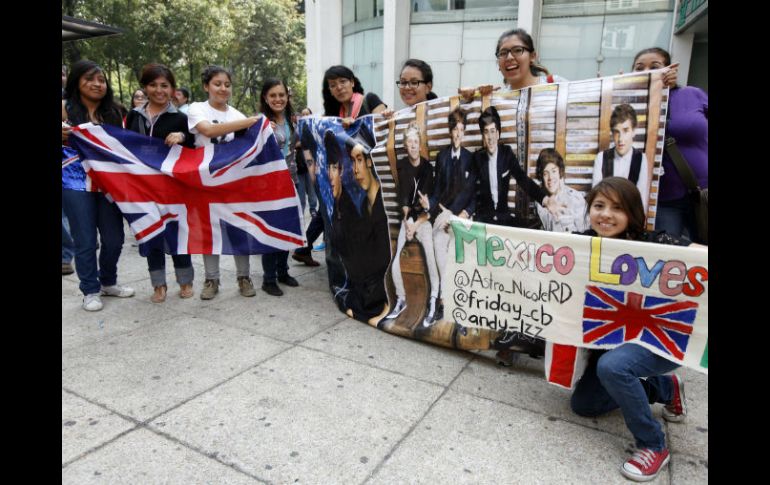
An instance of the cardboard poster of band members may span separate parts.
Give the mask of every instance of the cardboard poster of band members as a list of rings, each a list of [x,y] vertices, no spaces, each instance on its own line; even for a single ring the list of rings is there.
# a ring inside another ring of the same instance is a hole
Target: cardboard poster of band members
[[[459,326],[444,315],[443,279],[450,248],[449,220],[453,216],[491,224],[565,232],[585,231],[588,227],[584,194],[606,175],[626,176],[641,190],[650,229],[654,224],[657,188],[660,176],[668,94],[657,71],[546,85],[474,98],[470,103],[458,96],[439,98],[396,112],[390,119],[366,117],[345,129],[338,118],[301,118],[303,149],[313,151],[318,167],[317,181],[329,243],[326,252],[330,288],[339,308],[352,317],[389,332],[453,348],[511,350],[543,356],[545,342],[522,334]]]

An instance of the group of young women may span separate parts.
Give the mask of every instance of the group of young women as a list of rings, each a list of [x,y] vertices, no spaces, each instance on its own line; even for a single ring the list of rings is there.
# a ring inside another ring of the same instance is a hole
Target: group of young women
[[[670,422],[682,421],[686,413],[683,382],[675,375],[662,375],[678,366],[631,342],[607,351],[592,351],[588,367],[572,395],[571,406],[578,415],[597,416],[619,407],[636,441],[637,451],[621,466],[622,475],[641,482],[653,479],[670,458],[660,424],[653,418],[649,403],[664,403],[663,417]],[[226,69],[210,65],[201,76],[208,100],[191,104],[187,116],[177,110],[171,100],[176,86],[173,73],[164,65],[150,63],[142,70],[140,81],[147,99],[135,104],[125,120],[126,128],[165,140],[165,144],[178,144],[190,147],[231,141],[237,132],[253,125],[259,117],[248,117],[228,104],[232,93],[232,77]],[[62,205],[71,225],[75,248],[75,265],[84,299],[83,308],[91,312],[102,309],[101,296],[131,297],[135,290],[117,284],[117,264],[124,238],[121,212],[100,193],[85,191],[85,173],[77,162],[63,169]],[[688,244],[686,236],[695,241],[694,210],[681,177],[666,153],[659,194],[658,228],[666,231],[647,233],[641,195],[634,184],[618,176],[605,178],[585,196],[591,229],[581,234],[671,244]],[[696,88],[677,86],[675,66],[666,73],[665,81],[671,89],[667,131],[675,136],[702,188],[707,188],[708,96]],[[121,115],[102,67],[85,59],[73,65],[66,83],[66,95],[62,105],[62,140],[66,143],[72,125],[87,122],[122,125]],[[540,84],[565,81],[541,66],[531,36],[520,28],[502,33],[494,52],[504,81],[503,90],[516,90]],[[381,113],[388,118],[394,114],[375,93],[366,93],[353,72],[345,66],[333,66],[325,72],[322,89],[325,115],[341,117],[345,125],[366,114]],[[260,97],[260,111],[268,117],[296,185],[307,185],[298,178],[297,161],[298,137],[287,85],[277,78],[265,81]],[[397,83],[402,101],[409,107],[436,97],[432,91],[433,73],[428,63],[412,58],[404,63]],[[272,295],[283,294],[276,282],[295,287],[299,283],[288,274],[287,250],[261,256],[264,271],[263,290]],[[165,248],[160,246],[147,249],[148,266],[154,291],[151,301],[160,303],[166,299]],[[181,299],[193,296],[193,270],[190,255],[176,255],[172,257]],[[663,68],[672,64],[669,54],[660,48],[644,49],[635,58],[631,69],[638,71]],[[213,299],[219,290],[219,255],[204,255],[205,279],[201,299]],[[294,259],[312,267],[318,265],[310,255],[310,246],[324,229],[319,213],[314,212],[308,231],[309,247],[295,251]],[[242,296],[254,296],[248,256],[234,256],[239,289]],[[491,84],[457,91],[468,99],[477,91],[483,95],[496,89]],[[101,242],[97,264],[97,232]]]

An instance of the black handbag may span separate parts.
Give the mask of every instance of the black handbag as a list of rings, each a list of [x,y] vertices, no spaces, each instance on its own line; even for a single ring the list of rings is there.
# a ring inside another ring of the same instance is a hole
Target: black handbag
[[[676,141],[673,137],[667,137],[665,141],[665,149],[673,161],[674,165],[687,188],[692,203],[694,207],[696,223],[699,239],[708,245],[708,188],[704,189],[699,187],[695,178],[694,174],[679,150]]]

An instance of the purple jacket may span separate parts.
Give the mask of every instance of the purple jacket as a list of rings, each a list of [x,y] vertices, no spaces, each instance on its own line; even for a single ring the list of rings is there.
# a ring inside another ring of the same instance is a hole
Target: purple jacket
[[[673,136],[683,156],[693,171],[700,188],[708,188],[708,95],[698,88],[685,86],[670,90],[669,111],[670,116],[666,130],[666,136]],[[659,200],[668,201],[679,199],[687,196],[687,190],[676,168],[668,154],[664,152],[663,161],[664,174],[661,178],[660,185]]]

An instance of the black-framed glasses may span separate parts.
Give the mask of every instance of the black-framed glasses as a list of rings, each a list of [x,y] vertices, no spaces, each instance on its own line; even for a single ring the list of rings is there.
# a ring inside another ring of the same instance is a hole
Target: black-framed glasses
[[[531,50],[525,47],[521,46],[517,46],[510,49],[500,49],[495,56],[499,59],[506,59],[510,53],[517,58],[521,57],[525,52],[531,52]]]
[[[395,82],[398,87],[402,89],[409,87],[414,89],[419,87],[421,83],[422,84],[427,84],[427,82],[423,80],[418,80],[404,81],[398,80]]]

